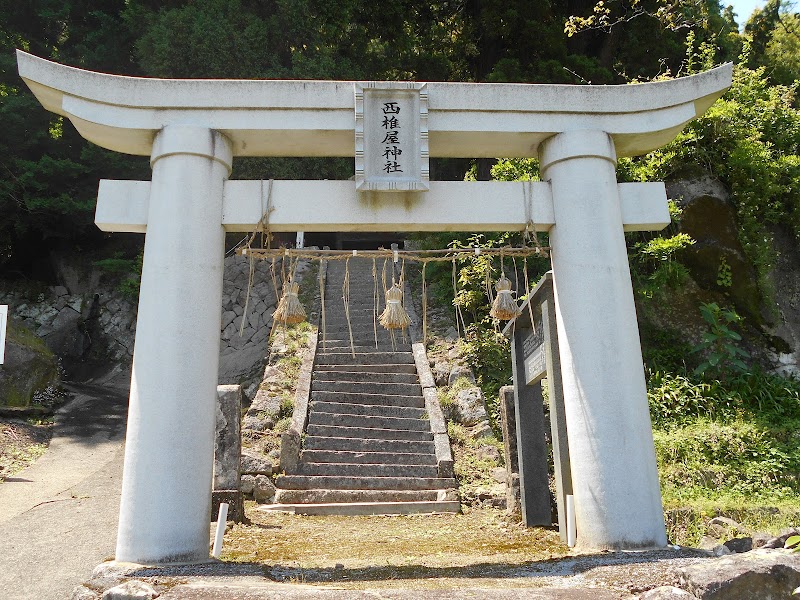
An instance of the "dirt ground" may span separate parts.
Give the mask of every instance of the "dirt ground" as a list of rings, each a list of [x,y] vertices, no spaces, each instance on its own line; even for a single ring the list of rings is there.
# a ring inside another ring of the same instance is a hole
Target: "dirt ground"
[[[50,440],[52,432],[52,420],[37,420],[25,421],[14,419],[0,419],[0,483],[33,462],[44,453]]]
[[[478,585],[497,588],[544,587],[589,587],[618,592],[621,599],[654,587],[677,583],[679,568],[707,558],[709,554],[687,549],[616,553],[578,554],[562,544],[556,531],[540,528],[527,529],[512,520],[503,510],[488,507],[466,508],[461,515],[429,515],[357,517],[307,516],[262,512],[250,503],[247,511],[252,523],[230,526],[225,538],[222,560],[261,564],[267,577],[277,582],[328,585],[349,589],[384,588],[448,589]]]

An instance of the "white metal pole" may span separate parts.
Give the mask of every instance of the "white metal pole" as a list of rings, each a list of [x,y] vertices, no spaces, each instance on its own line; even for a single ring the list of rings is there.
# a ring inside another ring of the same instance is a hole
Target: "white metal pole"
[[[574,495],[566,495],[566,510],[567,532],[567,543],[569,547],[574,547],[576,543],[576,523],[575,516]]]
[[[220,557],[223,543],[223,539],[227,521],[227,517],[229,505],[226,503],[220,503],[218,515],[217,524],[215,535],[215,539],[212,552],[212,556],[217,559]]]

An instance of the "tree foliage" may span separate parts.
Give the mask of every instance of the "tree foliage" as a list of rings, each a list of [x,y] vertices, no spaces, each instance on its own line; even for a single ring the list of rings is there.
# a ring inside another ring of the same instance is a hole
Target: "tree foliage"
[[[23,3],[0,0],[0,113],[5,131],[0,143],[0,267],[24,272],[31,256],[42,256],[64,245],[92,245],[102,239],[91,223],[98,178],[148,178],[147,160],[112,154],[86,143],[69,124],[43,110],[18,77],[13,50],[19,48],[40,56],[83,68],[128,75],[170,77],[392,79],[511,82],[617,83],[691,71],[686,58],[686,46],[713,48],[708,60],[716,63],[736,56],[744,44],[749,45],[748,66],[766,68],[758,77],[785,84],[785,89],[764,85],[755,108],[764,118],[737,120],[735,113],[717,117],[717,122],[731,120],[731,135],[692,129],[680,140],[689,146],[684,153],[675,145],[676,159],[705,164],[690,136],[716,135],[726,142],[750,132],[757,150],[751,176],[782,149],[761,144],[753,129],[760,125],[783,129],[798,63],[796,38],[797,18],[785,1],[772,0],[748,22],[748,40],[739,36],[733,13],[714,0],[573,0],[569,2],[508,0],[447,0],[427,4],[402,0],[388,4],[351,0],[111,0],[99,4],[81,0],[33,0]],[[237,161],[235,177],[300,177],[343,178],[352,175],[352,160],[249,159]],[[765,211],[794,200],[779,191],[786,189],[797,165],[787,158],[780,175],[766,179]],[[748,174],[739,160],[727,172],[732,185]],[[780,105],[780,117],[768,118],[768,107]],[[749,148],[722,146],[741,155]],[[784,138],[790,138],[794,130],[786,128]]]

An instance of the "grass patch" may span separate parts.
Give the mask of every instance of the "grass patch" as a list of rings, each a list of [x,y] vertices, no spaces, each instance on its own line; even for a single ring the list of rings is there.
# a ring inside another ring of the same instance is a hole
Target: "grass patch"
[[[52,428],[52,420],[25,423],[16,421],[12,422],[0,420],[0,482],[27,467],[44,454],[47,448]]]
[[[800,431],[797,427],[775,428],[758,421],[735,420],[731,421],[715,421],[702,418],[671,429],[655,429],[654,438],[664,496],[666,500],[688,502],[697,500],[720,501],[742,500],[768,502],[781,500],[797,502],[800,507]]]
[[[669,537],[675,544],[695,546],[705,534],[708,521],[715,516],[726,516],[737,521],[751,534],[759,531],[773,533],[800,523],[800,382],[757,371],[739,374],[725,380],[696,376],[684,370],[649,372],[648,392],[654,427],[654,439]]]
[[[707,532],[707,524],[713,517],[721,516],[730,518],[741,525],[741,530],[735,535],[748,536],[759,531],[777,535],[784,529],[797,526],[800,521],[800,503],[787,502],[770,505],[763,505],[743,500],[712,501],[707,499],[701,499],[690,502],[669,500],[665,499],[665,518],[670,542],[683,546],[695,547]]]
[[[498,487],[504,488],[504,484],[499,484],[493,477],[492,473],[493,469],[502,466],[502,443],[493,437],[483,437],[475,440],[469,436],[465,427],[457,423],[450,421],[448,425],[448,434],[450,438],[454,462],[454,473],[458,483],[459,495],[462,502],[473,503],[492,490],[497,491]]]

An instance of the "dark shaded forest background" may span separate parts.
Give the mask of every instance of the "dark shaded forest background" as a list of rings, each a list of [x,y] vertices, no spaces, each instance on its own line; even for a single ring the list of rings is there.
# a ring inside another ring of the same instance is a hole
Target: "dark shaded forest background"
[[[102,246],[104,237],[92,224],[98,179],[102,178],[150,178],[146,159],[115,154],[85,142],[68,123],[42,109],[17,75],[14,48],[85,69],[137,76],[188,78],[295,78],[612,84],[685,74],[698,66],[691,63],[701,45],[706,49],[705,62],[736,61],[752,68],[765,65],[764,81],[792,86],[800,70],[799,22],[790,5],[773,0],[752,16],[740,35],[741,18],[715,0],[629,0],[591,1],[458,0],[426,4],[404,0],[380,3],[357,0],[166,0],[110,0],[102,3],[78,0],[0,1],[0,221],[0,272],[4,278],[48,278],[49,255],[64,249],[94,249]],[[341,160],[237,160],[235,178],[348,178],[353,165]],[[441,178],[462,178],[470,164],[442,162],[434,167]],[[481,161],[476,168],[478,178],[488,178],[491,161]]]

